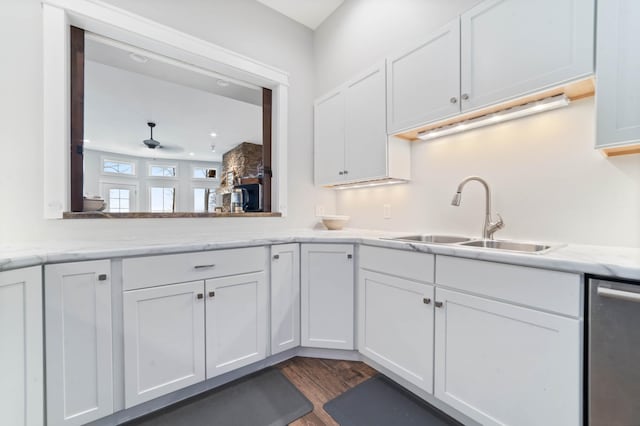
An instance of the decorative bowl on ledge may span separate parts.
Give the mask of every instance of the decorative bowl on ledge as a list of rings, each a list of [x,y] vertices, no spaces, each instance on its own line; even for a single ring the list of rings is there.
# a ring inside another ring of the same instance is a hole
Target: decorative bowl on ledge
[[[83,202],[83,211],[88,212],[92,212],[105,210],[106,204],[103,198],[96,196],[92,197],[84,197]]]
[[[337,215],[327,215],[321,217],[323,224],[330,230],[341,230],[350,218],[349,216]]]

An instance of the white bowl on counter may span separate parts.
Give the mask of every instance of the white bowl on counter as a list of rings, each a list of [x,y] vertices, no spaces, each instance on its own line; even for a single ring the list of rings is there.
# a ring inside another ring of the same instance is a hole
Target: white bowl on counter
[[[87,212],[96,211],[101,211],[105,209],[106,203],[103,198],[99,197],[84,197],[83,202],[83,211]]]
[[[321,217],[322,223],[330,230],[341,230],[350,218],[350,216],[338,215],[327,215]]]

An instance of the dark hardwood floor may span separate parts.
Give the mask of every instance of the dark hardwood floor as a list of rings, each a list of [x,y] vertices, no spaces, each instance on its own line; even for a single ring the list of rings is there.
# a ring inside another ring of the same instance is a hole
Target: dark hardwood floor
[[[315,408],[312,412],[292,423],[291,426],[339,426],[322,408],[325,403],[375,375],[377,371],[361,362],[343,361],[336,360],[296,357],[276,365],[282,372],[312,403]]]

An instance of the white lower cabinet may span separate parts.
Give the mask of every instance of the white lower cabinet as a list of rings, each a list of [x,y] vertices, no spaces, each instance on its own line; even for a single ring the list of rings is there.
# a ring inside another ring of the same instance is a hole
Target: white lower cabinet
[[[291,244],[275,245],[271,247],[271,343],[271,354],[275,354],[300,346],[300,249],[298,244]]]
[[[81,425],[111,414],[113,409],[112,317],[111,302],[110,260],[102,260],[51,265],[45,267],[46,380],[47,425]]]
[[[44,423],[43,382],[43,355],[42,298],[42,267],[36,267],[0,272],[0,361],[0,424],[20,426],[40,426]]]
[[[363,354],[429,393],[433,393],[433,382],[434,286],[388,275],[360,269],[359,284],[359,317],[358,348]]]
[[[267,351],[268,317],[268,290],[264,272],[255,273],[219,278],[206,281],[206,378],[211,378],[247,365],[265,358]]]
[[[580,425],[582,421],[582,355],[581,348],[582,322],[578,320],[454,291],[436,288],[436,301],[443,306],[435,308],[435,396],[452,407],[485,425]]]
[[[123,299],[125,384],[125,407],[127,408],[201,381],[205,379],[205,306],[203,281],[190,282],[149,288],[124,292]]]
[[[301,324],[302,346],[335,349],[354,350],[354,278],[353,245],[341,244],[301,244]]]

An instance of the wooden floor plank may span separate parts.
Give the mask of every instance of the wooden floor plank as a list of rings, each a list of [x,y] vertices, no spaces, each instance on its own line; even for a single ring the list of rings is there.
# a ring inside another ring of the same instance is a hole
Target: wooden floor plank
[[[296,357],[276,365],[282,372],[311,402],[314,408],[312,412],[292,423],[291,426],[339,426],[328,413],[324,412],[323,405],[353,387],[375,375],[377,371],[361,362],[335,360],[300,357]]]

